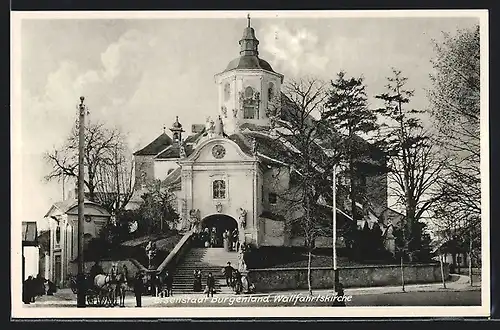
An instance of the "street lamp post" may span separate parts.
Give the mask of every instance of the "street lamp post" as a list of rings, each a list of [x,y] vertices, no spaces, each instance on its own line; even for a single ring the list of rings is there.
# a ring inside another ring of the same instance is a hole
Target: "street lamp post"
[[[78,256],[77,295],[77,307],[85,307],[86,305],[85,299],[86,295],[85,288],[86,288],[84,270],[84,251],[83,253],[84,245],[84,201],[84,168],[85,124],[85,117],[86,107],[84,104],[84,96],[80,97],[79,114],[79,161],[78,184]]]
[[[332,210],[333,208],[332,227],[333,237],[332,244],[333,254],[332,252],[333,259],[334,281],[334,292],[337,292],[339,281],[339,274],[337,266],[337,253],[336,248],[337,236],[337,232],[336,227],[337,229],[336,208],[336,170],[333,166],[332,183],[332,188],[333,192],[332,197]]]

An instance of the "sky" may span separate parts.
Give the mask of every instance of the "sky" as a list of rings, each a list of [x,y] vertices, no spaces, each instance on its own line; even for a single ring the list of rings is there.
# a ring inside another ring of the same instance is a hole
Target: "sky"
[[[77,106],[80,96],[84,96],[92,119],[104,120],[111,125],[118,127],[127,134],[130,148],[135,151],[146,145],[163,132],[163,126],[169,128],[178,116],[181,123],[189,130],[192,124],[205,122],[206,117],[217,115],[217,94],[214,75],[224,70],[228,63],[239,55],[238,42],[247,23],[245,11],[240,18],[218,18],[213,14],[211,18],[121,19],[24,19],[21,24],[20,38],[21,54],[16,60],[20,62],[20,108],[14,109],[13,120],[20,120],[19,150],[21,179],[18,198],[23,206],[21,214],[22,221],[40,221],[52,204],[62,199],[62,184],[55,182],[46,183],[44,177],[50,170],[42,155],[64,143],[77,117]],[[327,81],[334,78],[341,69],[349,76],[364,76],[371,104],[376,106],[372,96],[383,91],[392,67],[399,69],[409,78],[408,87],[416,90],[412,108],[426,108],[428,103],[425,90],[430,87],[429,75],[432,71],[431,59],[434,55],[432,39],[442,40],[443,32],[454,33],[458,29],[468,28],[478,23],[478,19],[450,17],[414,18],[278,18],[253,17],[251,21],[260,42],[259,49],[260,57],[268,61],[274,70],[285,75],[285,80],[306,77],[314,77]]]

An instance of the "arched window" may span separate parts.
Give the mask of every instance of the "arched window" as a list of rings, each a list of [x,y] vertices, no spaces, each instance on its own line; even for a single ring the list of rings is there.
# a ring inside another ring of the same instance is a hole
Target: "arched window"
[[[274,85],[271,81],[269,84],[268,91],[268,100],[271,101],[273,99],[274,95]]]
[[[226,197],[226,185],[224,180],[216,180],[214,181],[213,182],[213,199],[225,199]]]
[[[249,98],[253,97],[254,93],[254,91],[252,87],[249,86],[245,88],[245,90],[244,94],[246,98]]]
[[[57,245],[61,244],[60,243],[61,235],[61,229],[59,225],[57,225],[55,235],[55,240]]]

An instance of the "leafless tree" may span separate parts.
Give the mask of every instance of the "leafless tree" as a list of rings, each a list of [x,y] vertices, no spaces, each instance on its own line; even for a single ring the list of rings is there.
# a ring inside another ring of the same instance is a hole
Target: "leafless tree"
[[[480,218],[481,208],[480,165],[480,51],[479,25],[469,30],[459,30],[455,36],[445,34],[443,42],[435,42],[436,57],[432,60],[435,72],[431,77],[434,86],[429,92],[435,125],[439,132],[440,148],[447,158],[445,174],[440,182],[441,188],[445,197],[444,202],[457,208],[453,213],[460,212],[465,212]]]
[[[385,107],[377,111],[386,119],[382,133],[385,137],[386,151],[389,157],[390,177],[395,186],[390,187],[392,196],[396,198],[398,204],[405,209],[405,223],[402,235],[405,247],[401,250],[407,251],[410,261],[423,249],[422,242],[422,233],[423,227],[421,221],[427,214],[433,205],[441,198],[441,194],[435,191],[443,166],[437,149],[432,142],[432,135],[430,131],[424,129],[421,120],[426,111],[407,108],[405,105],[409,104],[414,91],[405,89],[407,78],[402,76],[402,72],[393,68],[393,75],[389,77],[385,93],[375,96],[385,102]]]
[[[100,203],[111,212],[117,212],[124,208],[132,196],[133,166],[131,155],[126,146],[123,134],[117,128],[110,128],[103,123],[90,121],[85,128],[85,143],[84,154],[85,176],[84,183],[90,200]],[[44,156],[46,160],[52,167],[50,173],[46,176],[46,180],[63,180],[67,178],[78,178],[78,124],[76,124],[65,143],[60,147],[50,152],[46,152]]]
[[[275,151],[277,159],[289,165],[288,169],[291,182],[289,188],[280,195],[281,205],[280,213],[286,214],[288,218],[294,219],[292,225],[304,239],[305,246],[308,252],[308,289],[312,295],[311,276],[311,270],[312,254],[315,248],[315,241],[320,236],[326,236],[332,233],[331,215],[327,216],[319,203],[320,199],[331,195],[332,185],[331,177],[333,165],[337,164],[340,157],[333,155],[331,150],[328,150],[321,146],[321,141],[328,137],[327,122],[321,119],[320,114],[326,98],[325,85],[319,80],[311,78],[288,82],[284,87],[279,104],[280,112],[272,109],[268,112],[277,116],[272,119],[275,124],[272,135],[277,146]]]

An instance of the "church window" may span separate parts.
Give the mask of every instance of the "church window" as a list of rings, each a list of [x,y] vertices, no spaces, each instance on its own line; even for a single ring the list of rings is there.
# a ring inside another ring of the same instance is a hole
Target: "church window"
[[[271,205],[275,205],[277,202],[277,194],[275,193],[269,193],[269,202]]]
[[[274,95],[274,85],[271,81],[269,84],[268,91],[268,100],[271,101]]]
[[[254,93],[253,88],[249,86],[245,88],[245,98],[252,98]]]
[[[61,235],[61,229],[59,225],[57,225],[55,235],[55,240],[57,245],[61,244],[60,243]]]
[[[214,181],[213,182],[213,199],[225,199],[226,197],[226,185],[224,180],[216,180]]]

